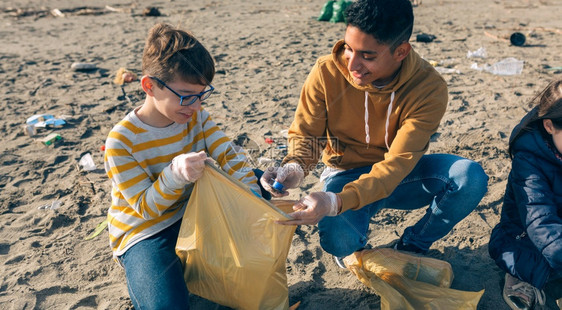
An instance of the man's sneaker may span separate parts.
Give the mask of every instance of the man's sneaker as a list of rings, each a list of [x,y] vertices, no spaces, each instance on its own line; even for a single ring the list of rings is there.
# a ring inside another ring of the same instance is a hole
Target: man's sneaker
[[[546,297],[543,291],[536,288],[530,284],[512,276],[506,272],[503,294],[503,298],[510,308],[514,310],[528,310],[533,309],[536,304],[544,305]]]
[[[343,261],[343,257],[340,257],[334,256],[334,259],[337,266],[343,269],[347,269],[347,268]]]
[[[419,254],[425,254],[429,251],[425,250],[424,250],[412,244],[405,244],[402,239],[401,237],[394,245],[393,248],[396,250],[404,251]]]

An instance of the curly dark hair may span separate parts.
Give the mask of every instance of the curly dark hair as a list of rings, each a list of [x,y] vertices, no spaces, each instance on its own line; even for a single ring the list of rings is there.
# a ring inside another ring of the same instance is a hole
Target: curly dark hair
[[[409,0],[359,0],[349,5],[346,10],[346,23],[359,29],[363,32],[371,35],[380,43],[390,46],[391,53],[403,42],[408,42],[413,30],[414,19],[412,6]]]

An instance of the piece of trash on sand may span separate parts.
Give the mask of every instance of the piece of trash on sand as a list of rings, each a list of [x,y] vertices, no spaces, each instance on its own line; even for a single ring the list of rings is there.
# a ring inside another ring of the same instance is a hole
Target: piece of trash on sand
[[[453,68],[448,68],[437,66],[435,67],[434,67],[436,71],[440,73],[441,74],[459,74],[462,73],[458,70]]]
[[[62,204],[63,203],[59,200],[55,200],[48,204],[42,205],[38,207],[38,209],[43,210],[48,210],[46,209],[54,210],[59,209]]]
[[[143,15],[146,16],[151,16],[153,17],[160,16],[162,15],[158,8],[154,7],[148,7],[143,10]]]
[[[108,221],[107,219],[97,225],[95,229],[91,234],[84,238],[84,240],[89,240],[94,238],[100,234],[103,230],[105,230],[108,225]]]
[[[126,83],[130,83],[136,80],[137,80],[137,75],[134,73],[122,67],[117,70],[115,75],[114,82],[114,83],[118,85],[122,85]]]
[[[288,129],[283,129],[285,130],[282,130],[278,133],[284,138],[288,138]]]
[[[52,115],[48,114],[38,114],[30,117],[26,120],[26,124],[28,125],[32,125],[37,128],[42,127],[42,128],[47,127],[52,127],[59,128],[66,124],[66,121],[60,118],[56,118]]]
[[[96,170],[96,166],[94,161],[90,153],[87,153],[83,155],[79,161],[79,163],[83,168],[86,171],[91,171]]]
[[[35,136],[37,133],[36,127],[33,125],[23,125],[23,129],[25,134],[31,137]]]
[[[48,135],[39,141],[48,146],[53,144],[57,141],[61,140],[62,138],[59,134],[55,133],[52,133]]]
[[[511,34],[510,39],[511,44],[515,46],[523,46],[525,43],[526,39],[525,35],[519,32],[513,32],[515,33]]]
[[[474,51],[468,51],[467,54],[467,58],[485,58],[487,57],[487,53],[485,48],[484,47],[480,47],[480,48]]]
[[[55,17],[65,17],[65,13],[64,15],[59,9],[55,8],[56,9],[53,9],[49,12]]]
[[[516,75],[521,74],[524,66],[524,61],[512,57],[508,57],[491,65],[485,65],[480,67],[475,63],[472,64],[470,68],[481,71],[486,71],[493,74],[498,75]]]
[[[75,62],[71,64],[71,69],[74,71],[89,71],[97,69],[97,67],[96,65],[92,63],[79,62]]]
[[[421,42],[428,43],[434,41],[436,38],[436,36],[434,35],[423,33],[419,34],[417,34],[416,39],[417,42]]]
[[[273,163],[274,161],[273,159],[265,157],[261,157],[259,158],[258,159],[258,164],[263,165],[265,165]]]

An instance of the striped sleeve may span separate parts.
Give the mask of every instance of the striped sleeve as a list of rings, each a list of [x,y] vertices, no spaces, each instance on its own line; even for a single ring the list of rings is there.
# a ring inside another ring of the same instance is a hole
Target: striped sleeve
[[[168,164],[171,160],[166,156],[151,158],[145,154],[150,154],[150,150],[143,150],[146,161],[140,161],[134,158],[133,141],[135,134],[142,129],[136,127],[125,119],[111,131],[106,142],[106,149],[104,161],[106,171],[114,187],[130,207],[141,217],[146,220],[154,219],[159,217],[178,201],[184,192],[184,185],[178,184],[174,181]],[[143,165],[149,160],[152,165],[161,164],[166,166],[156,178],[147,172]],[[159,146],[158,140],[153,145]]]
[[[257,179],[252,169],[248,163],[247,157],[244,150],[241,148],[237,148],[233,143],[214,122],[206,111],[202,110],[201,113],[201,122],[203,129],[205,142],[208,151],[212,158],[216,160],[224,171],[235,178],[246,184],[256,193],[261,194]]]

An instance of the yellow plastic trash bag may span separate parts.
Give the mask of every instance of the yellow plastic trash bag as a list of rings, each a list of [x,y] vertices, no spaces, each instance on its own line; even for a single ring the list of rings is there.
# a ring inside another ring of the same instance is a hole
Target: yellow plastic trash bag
[[[461,291],[449,288],[453,279],[453,273],[450,263],[433,258],[411,255],[388,248],[378,248],[354,253],[343,259],[346,265],[359,279],[362,283],[371,288],[381,297],[381,310],[406,309],[410,310],[419,309],[477,309],[477,305],[484,291],[474,292]]]
[[[237,309],[287,309],[289,305],[285,262],[296,227],[277,224],[273,221],[289,219],[287,215],[277,207],[252,193],[247,186],[211,165],[207,165],[201,178],[196,182],[184,215],[175,251],[184,265],[184,275],[188,289],[192,293],[222,305]],[[292,207],[292,202],[285,202],[285,206]]]

